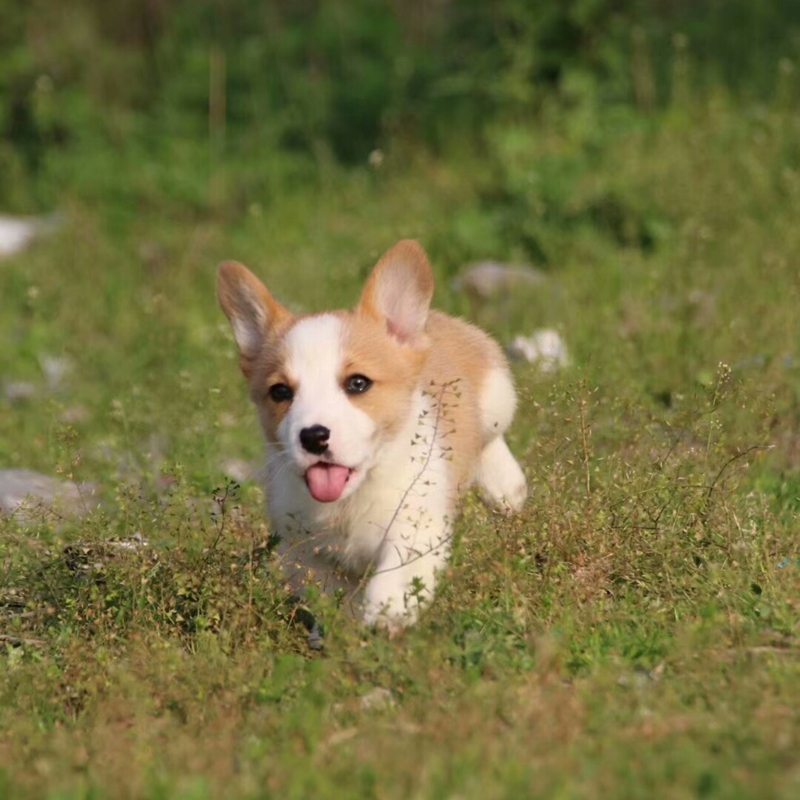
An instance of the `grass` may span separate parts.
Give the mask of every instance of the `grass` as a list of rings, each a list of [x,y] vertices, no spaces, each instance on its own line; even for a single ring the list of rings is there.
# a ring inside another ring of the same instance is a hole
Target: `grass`
[[[104,503],[80,521],[46,517],[28,529],[0,520],[4,656],[0,662],[0,783],[3,797],[641,798],[791,798],[800,792],[800,476],[797,441],[800,418],[800,228],[800,117],[789,109],[740,105],[714,95],[654,118],[610,122],[598,111],[566,117],[546,112],[538,126],[498,129],[488,158],[443,161],[391,152],[379,172],[325,168],[317,186],[286,190],[240,208],[234,175],[219,172],[200,211],[187,209],[158,184],[151,164],[137,176],[119,165],[122,203],[103,205],[89,192],[64,196],[64,231],[2,266],[0,375],[41,383],[41,355],[67,356],[74,368],[61,389],[0,407],[0,457],[4,463],[92,483]],[[354,302],[367,271],[387,245],[409,235],[428,246],[439,278],[436,305],[459,314],[471,310],[447,285],[465,259],[491,255],[537,259],[550,276],[544,287],[476,310],[481,322],[502,339],[546,325],[558,326],[572,350],[574,365],[556,377],[517,367],[520,408],[510,441],[529,477],[532,498],[518,520],[497,518],[472,497],[465,504],[451,570],[421,624],[395,640],[361,630],[320,598],[315,604],[329,631],[323,653],[309,651],[271,568],[261,491],[253,480],[232,484],[221,465],[233,457],[257,462],[263,452],[226,324],[214,298],[214,265],[230,256],[248,263],[286,303],[314,310]],[[138,535],[150,545],[126,551],[106,544]]]

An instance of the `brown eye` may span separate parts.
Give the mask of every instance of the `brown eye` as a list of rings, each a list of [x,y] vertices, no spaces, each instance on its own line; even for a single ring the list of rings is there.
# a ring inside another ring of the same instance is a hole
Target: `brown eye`
[[[344,387],[347,394],[361,394],[367,391],[373,385],[373,381],[361,374],[357,374],[349,377],[346,381]]]
[[[282,383],[276,383],[269,388],[268,393],[270,398],[277,403],[290,402],[294,396],[294,390],[289,386]]]

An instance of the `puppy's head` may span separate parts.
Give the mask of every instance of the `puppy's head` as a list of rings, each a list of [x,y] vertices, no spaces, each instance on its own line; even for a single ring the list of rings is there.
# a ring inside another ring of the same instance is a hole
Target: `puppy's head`
[[[218,296],[222,307],[231,324],[240,355],[240,365],[250,387],[267,440],[286,454],[290,467],[303,478],[314,500],[332,503],[353,493],[374,465],[382,445],[396,436],[408,419],[429,347],[425,329],[434,286],[432,271],[422,247],[414,241],[401,241],[385,254],[374,269],[354,310],[295,316],[282,306],[250,271],[234,261],[221,264],[218,277]]]

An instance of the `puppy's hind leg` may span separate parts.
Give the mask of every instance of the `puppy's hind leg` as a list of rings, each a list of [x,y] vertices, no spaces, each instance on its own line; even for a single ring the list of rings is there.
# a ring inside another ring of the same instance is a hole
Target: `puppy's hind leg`
[[[510,451],[502,436],[498,436],[486,445],[480,457],[478,483],[484,498],[489,504],[506,511],[517,512],[521,510],[527,497],[527,489],[526,480],[521,468]]]
[[[491,505],[513,512],[520,511],[527,496],[526,479],[519,465],[508,448],[503,435],[511,423],[516,407],[516,396],[512,380],[507,368],[497,367],[487,375],[480,397],[480,407],[484,448],[481,454],[477,480],[485,500]]]

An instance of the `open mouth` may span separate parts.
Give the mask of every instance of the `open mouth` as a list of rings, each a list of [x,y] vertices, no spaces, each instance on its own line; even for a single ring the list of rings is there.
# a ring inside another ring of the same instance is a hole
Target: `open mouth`
[[[305,480],[312,497],[319,502],[334,502],[340,498],[354,470],[338,464],[319,462],[309,467],[305,474]]]

